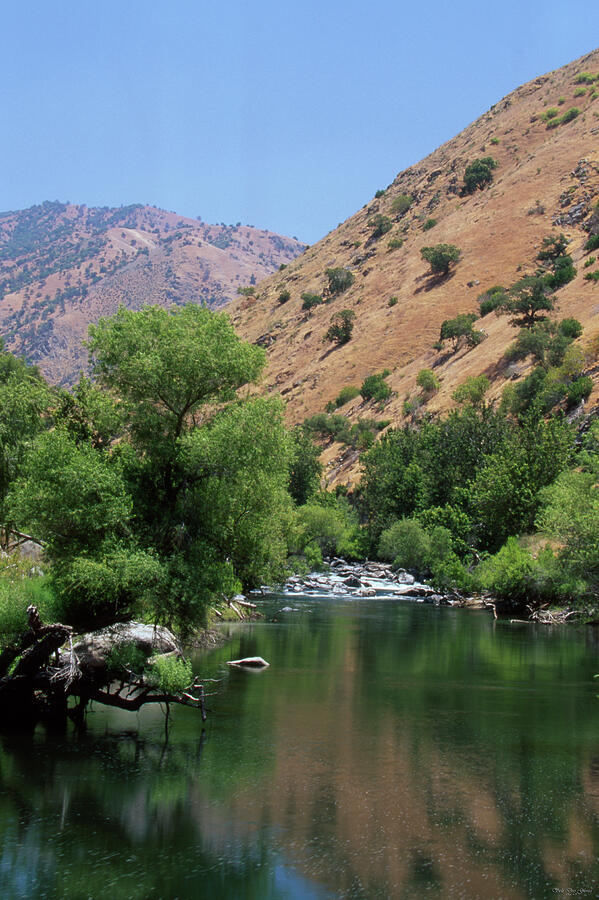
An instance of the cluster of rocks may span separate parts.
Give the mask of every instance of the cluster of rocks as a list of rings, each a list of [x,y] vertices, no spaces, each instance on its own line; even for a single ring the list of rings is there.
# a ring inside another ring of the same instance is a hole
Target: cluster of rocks
[[[452,597],[441,595],[429,585],[417,582],[413,575],[401,569],[395,570],[388,564],[369,561],[361,563],[349,563],[339,558],[325,560],[331,570],[326,573],[311,573],[306,576],[295,575],[290,577],[284,585],[284,590],[286,594],[317,595],[330,595],[336,597],[400,597],[420,602],[452,605],[454,601]]]

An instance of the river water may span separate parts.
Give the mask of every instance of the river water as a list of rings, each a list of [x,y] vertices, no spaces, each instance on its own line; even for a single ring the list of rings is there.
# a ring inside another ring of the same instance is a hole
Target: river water
[[[495,622],[490,615],[386,599],[340,600],[272,596],[262,603],[268,621],[229,627],[233,640],[223,648],[195,659],[198,672],[223,681],[210,685],[209,718],[204,728],[196,711],[176,707],[167,742],[160,710],[144,710],[139,716],[98,708],[89,714],[86,733],[51,734],[39,727],[33,734],[0,735],[0,897],[5,898],[209,898],[213,900],[303,900],[307,898],[539,898],[599,895],[599,750],[598,647],[593,629],[556,628]],[[272,666],[261,672],[230,670],[225,660],[250,655],[262,655]]]

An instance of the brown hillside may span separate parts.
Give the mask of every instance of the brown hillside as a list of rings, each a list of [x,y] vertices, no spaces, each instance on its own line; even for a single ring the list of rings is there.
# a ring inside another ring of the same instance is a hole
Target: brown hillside
[[[51,382],[70,382],[85,364],[86,356],[82,346],[90,322],[115,312],[121,304],[133,309],[152,302],[167,306],[191,302],[219,308],[236,296],[238,287],[255,283],[297,256],[305,246],[294,240],[250,227],[211,225],[141,204],[112,210],[47,202],[26,210],[0,214],[0,329],[10,349],[37,363]]]
[[[599,84],[578,83],[581,72],[599,73],[599,50],[517,89],[454,138],[419,163],[399,174],[389,188],[288,266],[259,285],[256,298],[237,298],[229,308],[241,335],[268,348],[269,366],[266,381],[268,390],[281,393],[287,402],[290,421],[297,422],[324,409],[344,385],[360,385],[365,376],[388,367],[392,372],[387,381],[395,394],[382,411],[354,400],[338,411],[351,417],[368,416],[403,421],[403,401],[420,393],[414,381],[420,368],[434,368],[442,387],[425,408],[432,412],[449,407],[453,390],[469,376],[484,373],[492,380],[492,396],[499,396],[506,379],[526,374],[526,365],[508,368],[500,359],[516,333],[505,318],[489,314],[475,324],[489,336],[479,347],[452,355],[433,350],[443,320],[462,312],[478,312],[477,296],[495,283],[507,286],[538,268],[536,257],[544,237],[564,231],[578,272],[576,279],[557,292],[558,317],[575,316],[584,325],[583,344],[599,331],[599,283],[583,280],[583,263],[589,256],[582,248],[590,230],[599,229],[591,215],[599,194]],[[347,266],[356,278],[349,290],[308,312],[302,310],[301,292],[322,293],[326,285],[325,269]],[[463,256],[447,278],[432,279],[420,253],[422,247],[444,242],[459,246]],[[461,192],[465,167],[475,159],[491,155],[498,163],[491,186],[464,197]],[[333,348],[322,340],[334,313],[347,307],[356,314],[353,336],[348,344]],[[353,479],[356,454],[336,446],[326,452],[330,481]],[[369,222],[377,213],[392,219],[392,230],[375,240]],[[580,115],[556,127],[548,127],[547,111],[555,107],[558,118],[575,106]],[[394,200],[405,193],[414,199],[408,211],[399,215]],[[403,246],[390,250],[389,240],[403,238]],[[286,289],[291,298],[281,305],[277,298]],[[433,217],[437,224],[423,231],[423,224]]]

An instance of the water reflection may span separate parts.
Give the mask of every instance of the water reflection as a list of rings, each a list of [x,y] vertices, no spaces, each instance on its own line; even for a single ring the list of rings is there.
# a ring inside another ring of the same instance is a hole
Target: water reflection
[[[279,622],[237,627],[230,645],[197,662],[207,675],[225,675],[205,730],[194,710],[178,710],[166,745],[160,712],[147,709],[136,723],[119,711],[95,711],[86,734],[1,736],[0,891],[4,897],[152,897],[269,898],[554,897],[563,891],[594,893],[599,874],[599,708],[592,680],[597,652],[592,632],[497,624],[484,615],[386,602],[297,602],[300,612],[277,615]],[[260,654],[272,663],[264,673],[227,671],[225,659]]]

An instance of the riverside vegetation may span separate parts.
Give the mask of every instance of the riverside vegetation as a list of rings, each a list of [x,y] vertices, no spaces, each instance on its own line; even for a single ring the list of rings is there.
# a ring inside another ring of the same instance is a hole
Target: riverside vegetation
[[[170,312],[151,306],[136,312],[124,310],[90,328],[91,380],[83,377],[71,392],[49,386],[35,369],[3,350],[0,355],[0,494],[5,552],[0,571],[0,628],[8,644],[26,625],[27,606],[36,605],[43,621],[59,621],[80,631],[135,617],[187,633],[205,624],[209,608],[240,591],[322,565],[323,556],[334,554],[356,559],[372,555],[431,579],[436,589],[484,590],[515,605],[559,603],[590,611],[599,592],[599,422],[578,435],[559,410],[548,413],[543,393],[531,391],[526,403],[487,404],[482,390],[462,391],[459,408],[440,418],[390,430],[363,455],[363,480],[352,496],[321,491],[319,453],[308,427],[284,428],[282,401],[252,396],[242,389],[259,379],[265,364],[264,351],[237,338],[227,315],[191,305]],[[27,537],[44,546],[41,570],[8,551]]]

